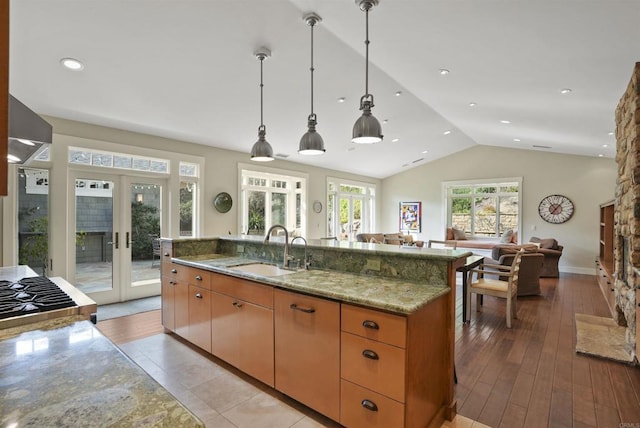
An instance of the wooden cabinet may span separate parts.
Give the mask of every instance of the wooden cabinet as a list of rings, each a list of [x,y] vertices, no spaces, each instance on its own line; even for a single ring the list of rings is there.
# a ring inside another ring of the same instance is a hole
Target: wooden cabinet
[[[161,308],[162,324],[166,330],[175,331],[175,282],[173,279],[163,276],[161,280]]]
[[[443,296],[407,316],[393,314],[343,303],[341,313],[341,400],[340,423],[348,427],[415,427],[440,426],[444,417],[442,412],[444,404],[449,402],[446,385],[452,380],[447,377],[453,373],[443,369],[449,352],[447,333],[442,322],[450,311],[449,296]]]
[[[273,287],[267,286],[250,281],[213,273],[212,278],[212,308],[211,333],[212,353],[253,377],[269,385],[274,387],[274,349],[273,306]]]
[[[188,289],[188,331],[187,339],[192,343],[211,353],[211,291],[204,288],[189,284]]]
[[[338,422],[340,414],[340,303],[287,291],[276,289],[274,295],[275,337],[275,386],[278,390]]]
[[[616,319],[614,283],[615,280],[614,275],[614,216],[615,206],[613,201],[600,205],[599,244],[599,251],[598,258],[596,262],[596,272],[598,283],[610,309],[612,316]]]

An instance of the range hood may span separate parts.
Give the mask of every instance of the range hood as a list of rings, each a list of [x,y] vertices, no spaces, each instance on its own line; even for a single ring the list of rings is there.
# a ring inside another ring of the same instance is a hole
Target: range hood
[[[52,126],[38,115],[10,94],[9,97],[9,124],[8,159],[9,163],[22,164],[27,164],[34,158],[44,149],[45,145],[52,143]]]

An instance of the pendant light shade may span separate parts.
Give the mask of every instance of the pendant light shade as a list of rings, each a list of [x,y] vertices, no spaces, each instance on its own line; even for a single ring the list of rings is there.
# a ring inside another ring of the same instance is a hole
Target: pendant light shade
[[[251,149],[251,160],[261,162],[271,161],[274,160],[272,147],[266,140],[265,136],[266,134],[266,128],[263,122],[263,63],[265,59],[269,57],[270,53],[268,49],[263,48],[254,54],[260,62],[260,118],[261,123],[258,129],[258,139]]]
[[[365,94],[361,97],[360,104],[360,110],[362,110],[362,115],[354,124],[352,136],[352,142],[362,144],[370,144],[380,142],[383,138],[381,126],[379,122],[371,113],[371,108],[374,107],[374,100],[373,95],[368,93],[369,43],[369,35],[368,14],[370,9],[380,2],[377,0],[354,0],[361,10],[365,12],[366,16],[366,36],[365,43],[366,55],[365,78]]]
[[[303,136],[300,141],[298,153],[302,155],[319,155],[325,153],[325,149],[323,140],[316,130],[317,119],[313,109],[313,75],[314,71],[313,54],[313,29],[316,24],[321,21],[320,17],[314,13],[303,16],[304,21],[311,27],[311,64],[310,68],[311,80],[311,112],[308,118],[308,131]]]

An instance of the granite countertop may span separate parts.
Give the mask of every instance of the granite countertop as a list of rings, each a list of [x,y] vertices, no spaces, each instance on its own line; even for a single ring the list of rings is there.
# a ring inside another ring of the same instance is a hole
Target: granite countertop
[[[119,350],[88,321],[71,316],[0,330],[0,422],[1,426],[76,427],[116,426],[121,427],[155,427],[159,426],[204,427],[203,423],[192,414],[167,391]]]
[[[402,314],[409,314],[450,291],[448,286],[427,284],[397,279],[347,273],[336,271],[314,269],[304,270],[277,276],[266,276],[229,268],[236,266],[254,263],[264,263],[264,261],[235,257],[230,257],[218,254],[208,254],[204,255],[173,258],[173,262],[184,265],[260,282],[278,287],[342,301],[353,303]]]

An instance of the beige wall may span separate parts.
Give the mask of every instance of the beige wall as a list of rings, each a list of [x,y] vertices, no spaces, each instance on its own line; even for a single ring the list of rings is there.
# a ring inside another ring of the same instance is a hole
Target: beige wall
[[[521,150],[487,146],[477,146],[383,180],[381,230],[393,231],[398,229],[398,208],[401,201],[423,201],[423,226],[422,239],[443,239],[446,221],[444,209],[441,182],[446,181],[514,177],[522,177],[522,235],[526,242],[531,236],[556,238],[565,248],[560,263],[560,270],[566,272],[594,274],[594,261],[598,251],[599,233],[599,204],[614,198],[617,173],[615,161],[610,159],[549,153],[538,151]],[[547,223],[539,217],[537,209],[541,199],[550,194],[563,194],[573,201],[575,208],[574,216],[566,223],[557,225]]]

